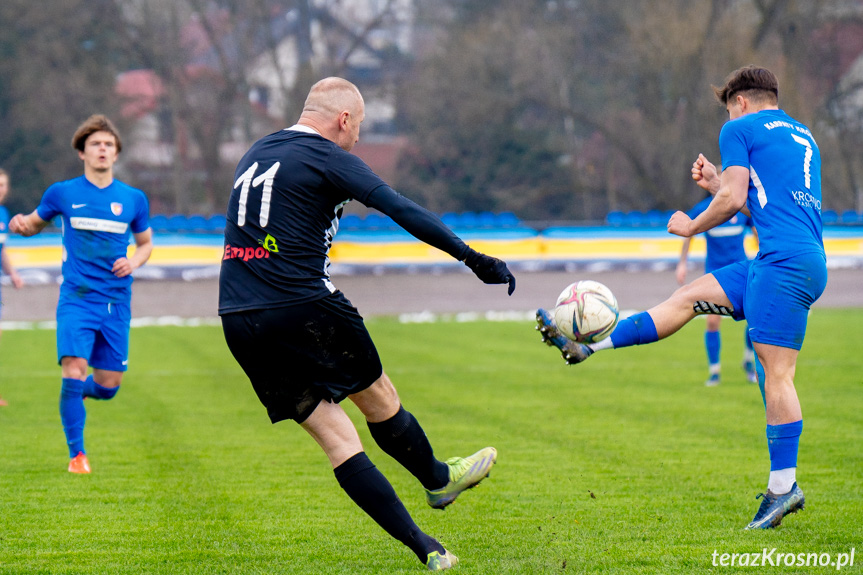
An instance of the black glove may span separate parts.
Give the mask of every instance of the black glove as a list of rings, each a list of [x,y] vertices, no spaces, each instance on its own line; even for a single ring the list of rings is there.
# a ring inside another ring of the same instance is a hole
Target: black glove
[[[508,293],[510,296],[514,292],[516,284],[515,278],[507,267],[505,262],[499,259],[483,254],[472,249],[469,249],[469,253],[464,260],[464,262],[480,280],[487,284],[509,284]]]

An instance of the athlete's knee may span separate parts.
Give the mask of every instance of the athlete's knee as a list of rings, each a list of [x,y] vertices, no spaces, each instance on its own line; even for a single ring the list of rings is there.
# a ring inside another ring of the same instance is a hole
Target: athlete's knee
[[[119,372],[103,370],[94,370],[93,378],[96,383],[104,388],[118,388],[122,382],[123,372]]]
[[[388,419],[397,413],[401,404],[397,391],[384,371],[381,376],[367,389],[349,397],[370,422],[378,422]]]
[[[61,360],[62,377],[65,379],[77,379],[82,380],[87,377],[88,365],[86,359],[78,357],[64,356]]]

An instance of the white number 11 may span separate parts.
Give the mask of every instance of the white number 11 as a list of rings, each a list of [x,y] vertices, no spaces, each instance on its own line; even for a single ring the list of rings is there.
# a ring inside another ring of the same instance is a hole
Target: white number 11
[[[268,222],[273,181],[280,166],[280,162],[274,163],[270,168],[260,175],[254,178],[259,163],[255,162],[237,179],[233,187],[235,189],[242,184],[242,187],[239,200],[238,217],[238,226],[244,226],[246,219],[246,205],[248,197],[249,188],[258,186],[263,184],[259,222],[261,228],[265,228]]]

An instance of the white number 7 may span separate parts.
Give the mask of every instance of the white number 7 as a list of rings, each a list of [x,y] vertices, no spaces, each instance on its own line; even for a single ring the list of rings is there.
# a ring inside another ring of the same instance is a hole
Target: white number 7
[[[803,170],[804,168],[805,187],[809,190],[811,181],[810,172],[810,166],[813,153],[811,144],[808,140],[796,135],[792,133],[791,136],[796,142],[806,147],[806,150],[804,156],[804,163]]]
[[[233,187],[235,189],[242,184],[242,187],[239,200],[238,217],[238,226],[244,226],[246,219],[246,205],[250,186],[256,187],[263,183],[259,221],[260,227],[265,228],[268,222],[273,181],[280,166],[280,162],[274,163],[271,167],[258,177],[253,177],[258,167],[258,163],[255,162],[237,179]]]

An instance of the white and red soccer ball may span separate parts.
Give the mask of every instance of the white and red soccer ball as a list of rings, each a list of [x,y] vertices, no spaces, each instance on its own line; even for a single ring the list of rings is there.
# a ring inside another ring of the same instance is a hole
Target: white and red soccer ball
[[[618,323],[619,311],[615,296],[607,286],[593,280],[582,280],[571,284],[565,288],[558,298],[552,314],[556,325],[561,332],[569,338],[581,343],[592,343],[600,341],[610,335]]]

